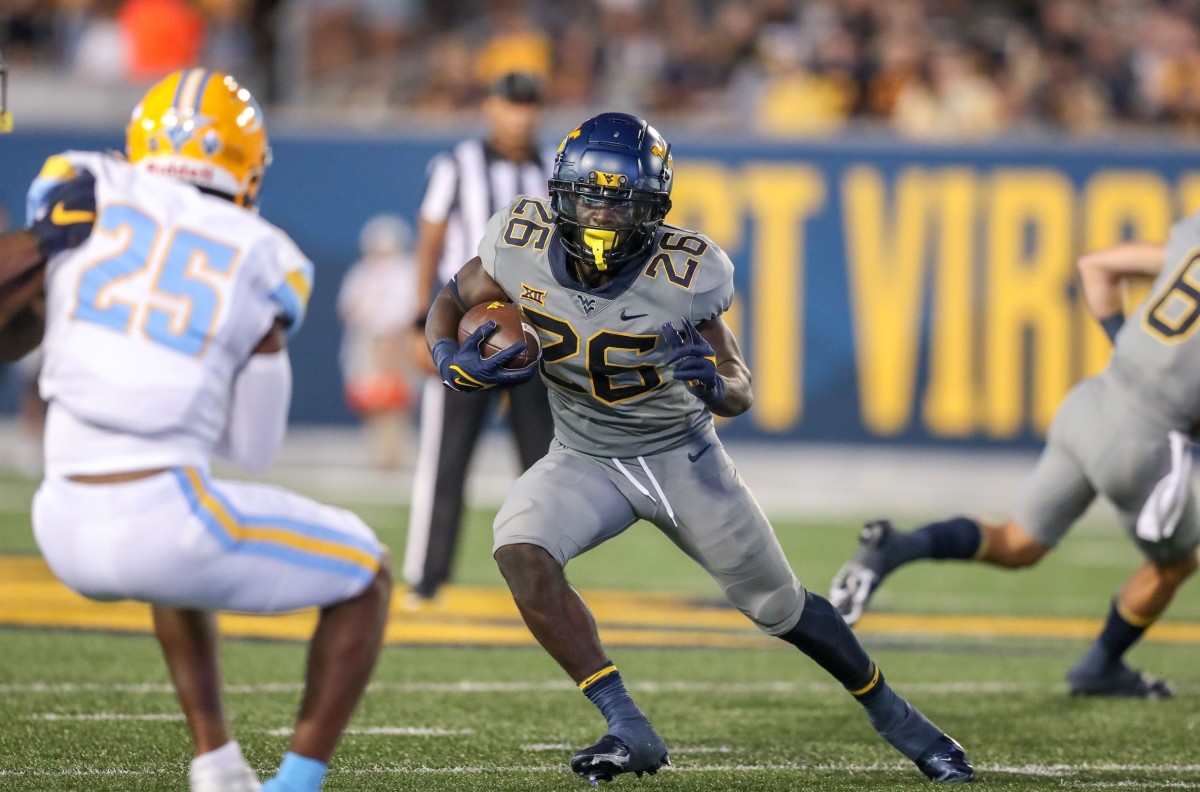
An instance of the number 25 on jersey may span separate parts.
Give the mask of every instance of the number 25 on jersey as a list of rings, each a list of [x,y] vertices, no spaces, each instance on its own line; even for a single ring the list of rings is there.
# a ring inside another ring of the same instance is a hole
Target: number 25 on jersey
[[[95,231],[125,237],[125,242],[116,253],[88,266],[81,276],[72,318],[98,324],[123,333],[130,332],[134,317],[140,315],[140,324],[147,338],[157,344],[187,355],[200,355],[207,346],[220,303],[220,290],[233,274],[238,252],[236,248],[183,228],[176,228],[165,244],[160,241],[162,231],[157,221],[134,207],[122,203],[105,206],[96,222]],[[146,271],[152,272],[153,287],[143,294],[140,305],[110,294],[114,287]]]

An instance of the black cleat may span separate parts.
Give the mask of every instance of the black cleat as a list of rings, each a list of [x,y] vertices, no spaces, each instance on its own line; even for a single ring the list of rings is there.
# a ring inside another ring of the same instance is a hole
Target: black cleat
[[[574,772],[584,778],[594,787],[601,781],[611,781],[619,774],[633,772],[640,778],[645,773],[653,776],[662,766],[670,766],[670,761],[665,744],[651,728],[648,737],[640,742],[639,751],[633,752],[624,740],[612,734],[606,734],[595,744],[576,753],[571,759],[571,767]]]
[[[866,523],[860,534],[859,543],[850,560],[843,565],[832,581],[829,600],[850,626],[854,626],[864,613],[871,598],[883,579],[884,557],[888,540],[894,529],[887,519]]]
[[[959,743],[947,735],[942,734],[915,760],[915,764],[927,778],[936,783],[965,783],[974,780],[974,772],[964,749]]]
[[[1103,697],[1147,699],[1153,700],[1173,698],[1174,691],[1168,682],[1141,671],[1129,667],[1122,662],[1117,662],[1099,671],[1089,669],[1085,670],[1077,665],[1068,672],[1067,681],[1071,695]]]

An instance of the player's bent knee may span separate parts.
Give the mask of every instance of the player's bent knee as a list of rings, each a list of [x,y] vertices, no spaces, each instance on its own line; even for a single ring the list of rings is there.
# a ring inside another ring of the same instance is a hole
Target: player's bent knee
[[[804,605],[805,591],[798,581],[764,592],[758,592],[746,597],[739,597],[733,592],[726,592],[732,603],[762,630],[769,635],[778,636],[789,632],[799,620]]]
[[[1026,531],[1015,523],[1011,521],[1000,526],[986,528],[986,545],[980,559],[999,566],[1016,569],[1034,566],[1048,553],[1051,548],[1035,539]]]
[[[1200,563],[1195,552],[1186,558],[1176,561],[1155,564],[1155,570],[1161,583],[1170,587],[1175,588],[1181,585],[1196,572]]]
[[[494,556],[502,575],[505,579],[515,599],[519,602],[538,598],[540,594],[558,585],[564,577],[562,567],[550,553],[540,546],[526,543],[515,543],[498,548]]]

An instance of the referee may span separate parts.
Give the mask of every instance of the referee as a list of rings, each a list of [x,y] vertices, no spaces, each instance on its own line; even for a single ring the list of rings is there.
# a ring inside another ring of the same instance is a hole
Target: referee
[[[475,254],[488,219],[519,194],[547,198],[547,182],[552,162],[547,154],[538,150],[535,135],[541,109],[541,87],[536,80],[525,74],[509,73],[493,84],[481,108],[488,123],[488,137],[466,140],[431,160],[426,188],[419,212],[417,251],[417,310],[412,354],[424,372],[431,374],[424,386],[420,418],[419,444],[402,576],[413,587],[405,604],[415,610],[432,600],[449,577],[460,532],[466,472],[489,413],[501,394],[458,393],[445,388],[432,365],[423,332],[424,318],[437,291]],[[503,393],[508,400],[508,416],[523,469],[527,469],[546,453],[554,435],[547,394],[539,376]]]

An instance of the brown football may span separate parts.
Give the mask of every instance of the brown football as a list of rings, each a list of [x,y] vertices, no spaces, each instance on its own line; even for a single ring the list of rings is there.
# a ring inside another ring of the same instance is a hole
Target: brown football
[[[528,347],[522,353],[507,363],[505,367],[511,369],[522,368],[537,360],[540,350],[539,340],[536,330],[526,322],[519,308],[510,302],[494,301],[473,306],[461,319],[458,328],[458,340],[460,344],[480,326],[489,321],[495,321],[497,326],[494,332],[486,338],[481,346],[482,356],[487,358],[512,345],[524,341]]]

